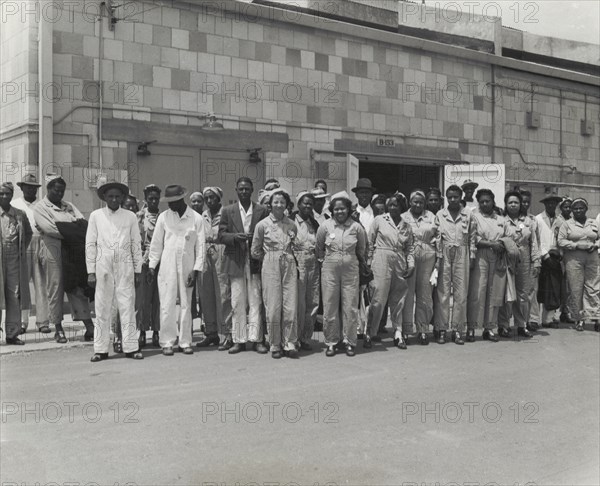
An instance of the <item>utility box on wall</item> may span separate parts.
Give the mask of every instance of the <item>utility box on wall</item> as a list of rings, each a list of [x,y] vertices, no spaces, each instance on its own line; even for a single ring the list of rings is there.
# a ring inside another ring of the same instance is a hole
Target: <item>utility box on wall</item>
[[[539,128],[540,124],[540,114],[532,111],[528,111],[530,112],[526,112],[526,126],[529,128]]]
[[[581,135],[588,136],[590,136],[594,134],[594,125],[592,121],[586,119],[582,119],[581,122]]]

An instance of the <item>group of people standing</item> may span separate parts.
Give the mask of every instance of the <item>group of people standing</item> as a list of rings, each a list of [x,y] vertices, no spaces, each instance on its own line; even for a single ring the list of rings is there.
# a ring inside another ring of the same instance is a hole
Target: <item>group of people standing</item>
[[[599,235],[600,218],[587,218],[587,201],[548,195],[542,200],[546,210],[537,216],[530,215],[531,194],[525,191],[507,191],[500,210],[493,192],[471,181],[447,187],[444,197],[438,188],[388,195],[378,194],[369,179],[359,179],[354,189],[358,205],[344,191],[329,195],[325,181],[317,181],[314,188],[292,196],[271,178],[253,203],[253,181],[242,176],[236,183],[237,203],[222,207],[223,190],[213,186],[192,194],[179,185],[145,187],[142,209],[125,184],[108,181],[96,190],[105,207],[92,212],[88,222],[72,204],[63,200],[67,182],[55,175],[47,177],[47,197],[37,201],[38,181],[28,173],[19,184],[24,197],[12,202],[13,184],[0,183],[0,231],[1,241],[0,308],[5,310],[6,344],[25,344],[17,337],[28,327],[29,279],[34,283],[38,331],[48,334],[53,326],[57,343],[68,342],[62,327],[64,292],[70,301],[73,319],[85,322],[85,340],[94,340],[93,363],[108,358],[112,328],[114,349],[133,359],[142,359],[148,331],[152,331],[152,344],[169,357],[176,350],[192,355],[192,318],[203,317],[204,335],[196,347],[211,347],[234,354],[250,348],[277,359],[310,350],[318,313],[322,312],[327,357],[342,351],[353,357],[360,338],[366,350],[381,341],[389,315],[392,324],[394,346],[405,350],[413,332],[419,344],[428,345],[430,324],[437,344],[474,342],[476,329],[483,329],[482,339],[494,342],[511,336],[511,318],[519,336],[529,338],[540,326],[555,326],[561,318],[582,332],[586,320],[595,322],[596,332],[600,316]],[[95,301],[95,322],[90,315],[90,299]],[[168,210],[159,212],[160,201],[168,203]]]

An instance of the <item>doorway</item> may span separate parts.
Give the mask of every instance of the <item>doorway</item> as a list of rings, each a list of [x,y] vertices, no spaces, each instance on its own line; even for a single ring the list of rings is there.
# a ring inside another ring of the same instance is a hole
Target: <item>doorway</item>
[[[369,178],[376,189],[378,193],[390,195],[399,190],[408,197],[413,190],[417,189],[421,189],[426,192],[431,187],[440,187],[440,168],[433,165],[421,165],[398,163],[386,163],[365,161],[361,159],[359,165],[359,178]]]

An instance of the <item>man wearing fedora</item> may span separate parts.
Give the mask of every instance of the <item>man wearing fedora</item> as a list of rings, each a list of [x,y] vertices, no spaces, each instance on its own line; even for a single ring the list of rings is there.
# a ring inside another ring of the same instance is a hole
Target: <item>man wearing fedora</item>
[[[12,200],[11,205],[16,208],[21,210],[26,214],[33,232],[32,238],[28,248],[28,270],[29,280],[33,281],[35,296],[36,318],[36,324],[39,331],[43,333],[50,333],[49,321],[48,298],[46,283],[47,274],[46,263],[46,248],[41,236],[35,225],[33,209],[37,202],[37,192],[41,184],[39,184],[35,174],[26,174],[18,184],[24,196]],[[26,332],[29,321],[30,310],[26,309],[21,311],[21,319],[22,333]]]
[[[552,192],[547,194],[540,202],[544,204],[545,210],[536,216],[539,235],[540,249],[542,264],[540,278],[545,278],[546,275],[555,274],[559,283],[562,277],[558,275],[560,273],[560,254],[555,241],[553,229],[557,219],[556,208],[563,198],[556,193]],[[531,330],[537,330],[537,324],[541,323],[543,327],[558,327],[559,323],[556,310],[549,310],[542,302],[541,309],[541,322],[540,319],[540,304],[535,296],[532,303],[530,313],[530,323]],[[536,296],[539,283],[539,279],[535,284],[536,290]],[[558,288],[556,295],[560,295],[560,288]]]
[[[361,223],[367,233],[368,233],[371,225],[375,217],[371,205],[371,200],[376,191],[376,190],[372,185],[371,180],[367,178],[360,178],[357,182],[356,187],[352,188],[352,192],[354,192],[357,198],[358,202],[356,209]]]
[[[174,344],[178,341],[180,350],[186,354],[193,354],[192,341],[192,317],[191,310],[193,286],[204,266],[206,249],[205,244],[205,223],[203,217],[185,204],[187,191],[183,186],[174,184],[166,187],[160,202],[167,202],[169,209],[159,215],[150,246],[148,279],[150,283],[156,278],[156,267],[160,264],[157,278],[160,303],[160,345],[165,356],[172,356]],[[177,310],[177,300],[178,296],[180,305],[179,314]]]
[[[466,179],[461,187],[463,191],[463,198],[460,203],[468,210],[477,209],[477,201],[474,200],[473,195],[479,184],[469,179]]]
[[[233,313],[232,318],[232,334],[234,345],[228,350],[228,354],[235,354],[245,350],[247,341],[253,343],[254,350],[261,354],[265,354],[269,351],[264,342],[264,335],[261,314],[262,292],[260,270],[260,262],[251,259],[250,252],[254,230],[258,222],[268,216],[268,209],[251,201],[251,196],[253,192],[253,182],[247,177],[240,177],[236,184],[236,192],[238,196],[238,202],[223,208],[219,228],[218,236],[219,242],[225,244],[223,271],[229,275],[231,288],[231,297]]]
[[[4,316],[6,345],[21,345],[25,343],[18,338],[21,330],[21,310],[30,307],[29,282],[27,268],[27,249],[31,239],[32,233],[27,216],[24,212],[11,206],[11,202],[14,192],[14,188],[12,182],[1,182],[0,187],[0,312],[5,309]]]
[[[108,206],[94,211],[90,215],[86,238],[86,263],[88,274],[88,284],[95,289],[95,303],[96,319],[94,327],[94,354],[90,361],[95,362],[107,359],[110,342],[110,332],[113,302],[117,304],[122,330],[122,344],[126,357],[136,359],[143,359],[139,347],[135,311],[135,287],[139,287],[142,263],[141,246],[141,238],[135,214],[121,207],[121,203],[129,192],[128,186],[117,182],[109,182],[100,186],[97,190],[98,197]]]

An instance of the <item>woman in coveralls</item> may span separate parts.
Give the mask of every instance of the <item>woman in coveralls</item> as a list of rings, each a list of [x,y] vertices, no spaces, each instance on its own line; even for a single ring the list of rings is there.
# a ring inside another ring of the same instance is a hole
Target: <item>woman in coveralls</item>
[[[420,189],[411,193],[409,200],[410,210],[402,214],[402,219],[408,223],[411,227],[414,238],[414,249],[415,271],[407,279],[408,289],[403,309],[403,325],[412,327],[415,322],[421,346],[429,344],[427,335],[429,324],[433,316],[433,288],[430,282],[431,276],[435,266],[436,257],[435,246],[436,231],[434,214],[425,209],[426,196]]]
[[[401,216],[399,196],[391,196],[386,203],[387,214],[376,216],[371,226],[368,235],[369,251],[369,259],[373,271],[374,277],[370,284],[372,299],[369,307],[367,331],[364,340],[364,348],[372,348],[371,336],[377,336],[380,321],[387,302],[391,312],[392,323],[395,331],[394,344],[400,349],[406,349],[406,345],[402,330],[402,310],[408,288],[406,278],[410,277],[414,270],[414,256],[413,235],[411,227]]]
[[[297,338],[297,267],[292,247],[297,234],[297,226],[284,213],[290,202],[290,197],[284,189],[275,189],[270,196],[269,203],[272,212],[256,225],[252,242],[251,253],[253,258],[263,261],[261,274],[262,282],[262,290],[269,336],[271,356],[276,359],[281,358],[283,353],[290,357],[296,358],[298,354],[295,345]]]
[[[573,316],[576,321],[575,330],[584,331],[584,320],[583,309],[584,295],[589,308],[587,312],[589,320],[597,320],[600,316],[600,291],[599,260],[598,248],[600,244],[599,229],[596,220],[587,217],[588,203],[584,198],[575,198],[571,206],[573,217],[563,223],[558,234],[558,245],[563,251],[568,283],[572,294],[572,307]],[[596,332],[600,331],[599,325],[596,321],[595,328]]]
[[[515,275],[516,301],[508,302],[501,307],[499,314],[499,320],[498,335],[502,337],[511,337],[509,321],[512,314],[514,322],[520,336],[527,337],[533,336],[526,326],[530,310],[530,302],[529,298],[534,281],[538,277],[541,266],[541,260],[535,222],[522,212],[522,194],[517,191],[508,191],[505,196],[505,234],[515,242],[519,251],[519,262],[515,269]]]
[[[322,224],[317,231],[316,251],[318,260],[322,262],[321,285],[323,304],[323,326],[325,341],[327,348],[326,355],[331,357],[336,355],[336,345],[343,339],[347,356],[354,356],[357,337],[359,274],[359,263],[366,265],[367,236],[363,227],[351,218],[352,203],[347,193],[343,191],[333,195],[329,208],[333,217]]]

